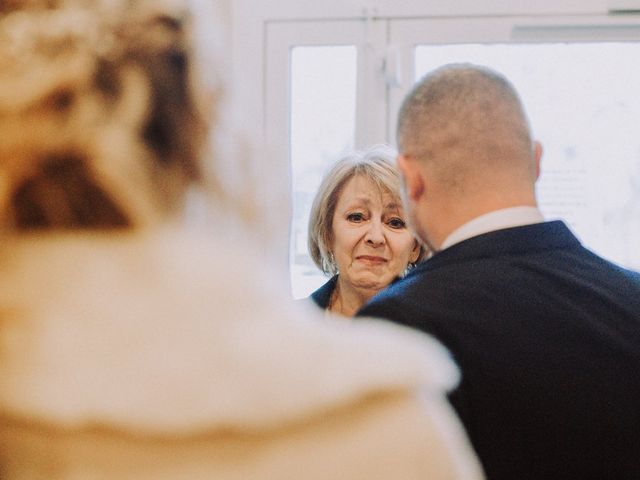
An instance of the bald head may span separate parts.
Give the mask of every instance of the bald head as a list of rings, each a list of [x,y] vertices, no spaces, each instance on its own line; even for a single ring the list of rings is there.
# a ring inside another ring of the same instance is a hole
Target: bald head
[[[404,101],[399,114],[397,135],[399,148],[398,166],[402,172],[409,215],[412,225],[422,240],[436,251],[449,234],[470,220],[491,212],[517,206],[536,206],[535,183],[539,172],[540,144],[532,142],[528,122],[515,89],[503,76],[487,68],[466,64],[445,66],[427,75],[417,84]]]
[[[533,147],[528,123],[517,93],[508,80],[498,73],[487,68],[468,64],[457,64],[443,67],[434,71],[423,78],[407,96],[399,112],[397,138],[400,154],[413,156],[430,165],[440,181],[458,190],[470,188],[480,180],[479,175],[488,178],[507,175],[515,176],[522,181],[535,182],[536,168],[532,153]]]

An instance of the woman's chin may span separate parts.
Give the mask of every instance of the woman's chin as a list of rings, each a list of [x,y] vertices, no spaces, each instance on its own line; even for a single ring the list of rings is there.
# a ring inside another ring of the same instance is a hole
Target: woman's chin
[[[360,278],[354,279],[353,284],[354,288],[363,291],[371,292],[370,294],[372,295],[385,288],[390,282],[382,280],[379,277],[364,275]]]

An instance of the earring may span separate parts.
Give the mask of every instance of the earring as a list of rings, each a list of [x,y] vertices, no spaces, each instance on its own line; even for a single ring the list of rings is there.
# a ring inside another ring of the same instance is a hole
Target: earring
[[[330,273],[337,273],[337,266],[335,260],[334,254],[331,251],[327,253],[326,257],[322,258],[322,262],[324,267],[324,271]]]
[[[409,262],[406,267],[404,271],[401,276],[402,277],[406,276],[416,265],[417,264],[413,262]]]

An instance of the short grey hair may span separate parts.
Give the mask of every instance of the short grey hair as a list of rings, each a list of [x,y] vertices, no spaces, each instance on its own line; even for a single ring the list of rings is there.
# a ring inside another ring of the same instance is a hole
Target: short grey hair
[[[336,206],[344,185],[351,179],[357,176],[363,176],[371,180],[381,192],[389,193],[400,203],[401,176],[395,165],[396,151],[388,145],[380,144],[373,146],[366,150],[352,152],[334,163],[324,176],[314,199],[311,209],[308,228],[308,247],[311,257],[316,265],[327,275],[333,275],[337,273],[337,267],[331,251],[331,247],[333,240],[332,224]],[[425,252],[421,244],[421,249],[418,261],[424,258]]]

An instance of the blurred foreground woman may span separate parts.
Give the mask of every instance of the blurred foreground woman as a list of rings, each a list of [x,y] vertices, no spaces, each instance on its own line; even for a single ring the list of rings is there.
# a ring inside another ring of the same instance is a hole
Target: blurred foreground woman
[[[30,479],[408,479],[481,478],[478,465],[444,395],[457,382],[457,371],[440,345],[418,333],[377,321],[346,324],[294,303],[252,247],[227,236],[231,224],[243,210],[223,184],[220,172],[231,165],[209,153],[208,139],[224,137],[214,119],[221,99],[218,83],[197,45],[192,17],[178,2],[46,2],[6,8],[0,21],[0,403],[0,479]],[[210,228],[196,228],[184,219],[193,195],[207,198],[212,210]]]

